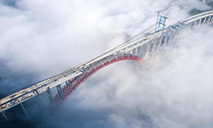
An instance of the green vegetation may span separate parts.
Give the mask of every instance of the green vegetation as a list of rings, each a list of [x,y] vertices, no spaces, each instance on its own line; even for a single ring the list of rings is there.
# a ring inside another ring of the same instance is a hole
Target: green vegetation
[[[205,12],[200,10],[194,9],[189,12],[190,14],[191,15],[195,15],[203,12]]]

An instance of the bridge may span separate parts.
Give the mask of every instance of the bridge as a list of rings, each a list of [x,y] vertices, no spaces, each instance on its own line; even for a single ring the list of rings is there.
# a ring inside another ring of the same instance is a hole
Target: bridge
[[[39,82],[31,86],[21,90],[15,93],[5,97],[0,100],[0,112],[7,121],[8,118],[5,112],[10,109],[18,105],[20,105],[27,117],[28,115],[23,103],[31,99],[44,93],[48,93],[48,98],[52,106],[51,108],[55,109],[59,107],[62,102],[70,95],[72,94],[74,90],[78,87],[87,79],[95,73],[101,69],[113,63],[125,60],[132,60],[141,62],[151,53],[157,51],[155,50],[164,45],[169,43],[180,31],[186,28],[193,28],[199,26],[203,24],[213,24],[213,10],[205,12],[190,17],[182,21],[180,21],[175,24],[169,26],[164,29],[161,29],[152,33],[141,36],[133,39],[120,45],[109,51],[89,61],[78,66],[72,68],[54,76]],[[52,91],[53,87],[57,89],[57,94],[53,97]]]

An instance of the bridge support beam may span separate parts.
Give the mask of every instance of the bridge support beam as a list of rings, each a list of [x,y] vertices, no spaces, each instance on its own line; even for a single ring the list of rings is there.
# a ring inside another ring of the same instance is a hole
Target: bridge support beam
[[[176,30],[172,31],[171,34],[170,39],[172,39],[173,40],[175,36],[176,32]]]
[[[147,47],[145,43],[142,47],[142,51],[141,58],[143,59],[146,53]]]
[[[133,49],[132,52],[133,57],[137,56],[136,55],[136,49]]]
[[[145,59],[149,57],[151,45],[151,42],[148,42],[146,46],[146,48]]]
[[[114,57],[116,61],[118,59],[119,58],[115,55]]]
[[[53,103],[54,101],[50,88],[48,87],[47,89],[48,97],[50,101],[50,103]]]
[[[153,48],[154,44],[152,40],[150,43],[150,47],[149,51],[152,52],[153,50]]]
[[[95,71],[96,69],[97,68],[95,64],[93,62],[93,67]]]
[[[147,50],[148,54],[151,52],[151,42],[152,41],[148,42]]]
[[[127,57],[130,57],[130,51],[127,52]]]
[[[197,20],[199,21],[198,23],[200,26],[201,22],[201,19]]]
[[[85,70],[86,76],[88,76],[88,71]]]
[[[41,99],[40,100],[39,95],[35,96],[37,97],[37,101],[42,112],[43,112],[43,107],[44,109]]]
[[[137,57],[140,57],[141,50],[141,46],[140,45],[137,49]]]
[[[195,22],[194,26],[197,26],[198,24],[197,20],[193,21]]]
[[[156,51],[158,46],[157,43],[158,43],[158,39],[156,37],[153,42],[154,42],[154,51]]]
[[[78,83],[80,83],[80,77],[78,75],[77,78]],[[98,67],[99,66],[95,67],[98,68]]]
[[[211,16],[209,20],[209,23],[213,22],[213,16]]]
[[[121,58],[124,58],[124,52],[121,53]]]
[[[212,17],[206,17],[206,22],[207,24],[210,23],[210,18]]]
[[[68,85],[72,91],[72,87],[71,80],[67,80],[69,81],[66,81],[66,85]]]
[[[203,24],[205,24],[207,20],[207,17],[205,17],[203,21]]]
[[[22,102],[21,104],[22,110],[23,110],[27,118],[30,119],[28,114]]]
[[[170,35],[168,33],[166,36],[165,43],[168,44],[170,40]]]
[[[4,118],[8,121],[9,121],[9,120],[4,112],[3,111],[1,112]]]
[[[62,98],[64,98],[64,95],[62,91],[61,85],[60,84],[56,86],[57,90],[61,97]]]

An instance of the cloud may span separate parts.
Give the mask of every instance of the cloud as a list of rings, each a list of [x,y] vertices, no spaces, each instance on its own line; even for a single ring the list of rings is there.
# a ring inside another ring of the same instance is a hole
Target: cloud
[[[92,85],[87,83],[78,90],[69,100],[75,99],[77,96],[78,102],[76,107],[88,111],[100,111],[106,117],[104,121],[112,127],[120,128],[121,127],[147,127],[151,128],[166,127],[184,128],[197,127],[212,127],[212,115],[211,110],[213,103],[211,99],[213,92],[212,85],[213,81],[211,77],[213,69],[211,65],[213,62],[212,58],[213,54],[212,50],[211,35],[213,34],[212,27],[208,26],[205,26],[194,30],[186,30],[178,36],[174,42],[176,44],[165,47],[158,51],[158,54],[153,55],[142,64],[139,73],[137,68],[124,68],[130,66],[130,63],[124,63],[116,65],[98,73],[97,77],[101,79],[101,81],[96,82]],[[60,112],[68,109],[74,103],[66,103],[67,108],[62,108]],[[108,113],[104,112],[110,110]]]
[[[54,0],[50,2],[43,0],[35,0],[29,1],[25,0],[13,1],[9,1],[1,0],[1,11],[0,9],[1,17],[0,23],[2,24],[0,30],[1,35],[0,38],[1,43],[0,46],[0,59],[6,63],[7,68],[13,72],[9,74],[2,72],[8,76],[10,76],[16,73],[18,77],[23,71],[28,75],[38,76],[32,81],[34,82],[48,77],[74,66],[89,60],[95,57],[125,41],[127,37],[134,35],[143,30],[155,22],[155,15],[154,11],[161,9],[168,8],[172,5],[177,11],[175,14],[180,11],[179,15],[186,17],[188,16],[184,11],[180,12],[181,6],[186,5],[188,10],[194,6],[188,6],[190,2],[173,2],[169,0],[165,1],[154,1],[156,0],[142,2],[137,0],[133,1],[108,1],[104,0],[98,1],[92,1],[88,2],[84,0],[78,0],[70,1],[66,0],[62,1],[58,1]],[[10,84],[9,85],[17,89],[26,86],[21,84],[17,86]],[[2,84],[1,87],[8,86],[8,84]],[[27,82],[27,84],[32,84],[32,82]],[[13,79],[8,81],[14,81]]]
[[[123,127],[142,127],[146,128],[171,127],[179,128],[180,127],[210,127],[212,120],[211,105],[212,89],[210,85],[213,81],[211,80],[212,62],[211,41],[212,29],[209,25],[193,31],[187,30],[178,36],[174,46],[172,45],[162,48],[157,54],[153,54],[149,59],[140,66],[135,62],[122,62],[110,66],[95,75],[87,81],[67,100],[59,111],[54,115],[44,118],[42,124],[35,127],[83,127],[87,128],[94,127],[112,127],[116,128]],[[181,0],[177,1],[167,0],[163,1],[157,0],[147,0],[143,1],[135,0],[130,1],[120,0],[114,1],[104,0],[96,1],[76,0],[71,1],[67,0],[60,1],[54,0],[50,1],[46,0],[21,0],[16,2],[11,2],[1,1],[0,8],[0,48],[0,58],[2,66],[0,68],[1,74],[5,74],[3,81],[0,88],[6,88],[11,90],[20,88],[37,81],[56,74],[91,59],[116,46],[123,42],[128,38],[142,31],[155,22],[156,15],[154,12],[161,9],[169,9],[162,13],[169,17],[168,24],[174,23],[189,16],[189,11],[194,8],[203,10],[209,8],[197,0],[189,1],[185,1]],[[2,93],[7,93],[8,91],[0,89]],[[192,36],[187,37],[188,33]]]

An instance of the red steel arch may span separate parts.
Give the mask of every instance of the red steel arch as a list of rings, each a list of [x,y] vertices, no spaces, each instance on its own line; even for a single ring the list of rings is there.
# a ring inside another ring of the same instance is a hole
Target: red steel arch
[[[131,55],[129,55],[129,56],[125,54],[122,58],[122,56],[118,56],[117,59],[115,58],[109,62],[107,62],[102,65],[101,65],[95,69],[94,68],[89,72],[88,73],[88,74],[85,73],[80,76],[80,83],[77,78],[74,78],[71,82],[72,84],[75,83],[73,87],[71,89],[69,85],[65,85],[62,89],[62,90],[64,97],[62,98],[60,94],[56,94],[54,97],[54,102],[56,105],[54,107],[58,108],[67,97],[73,93],[76,88],[80,86],[83,82],[95,73],[101,69],[113,63],[118,62],[124,60],[132,60],[140,62],[144,62],[143,61],[141,58]]]

